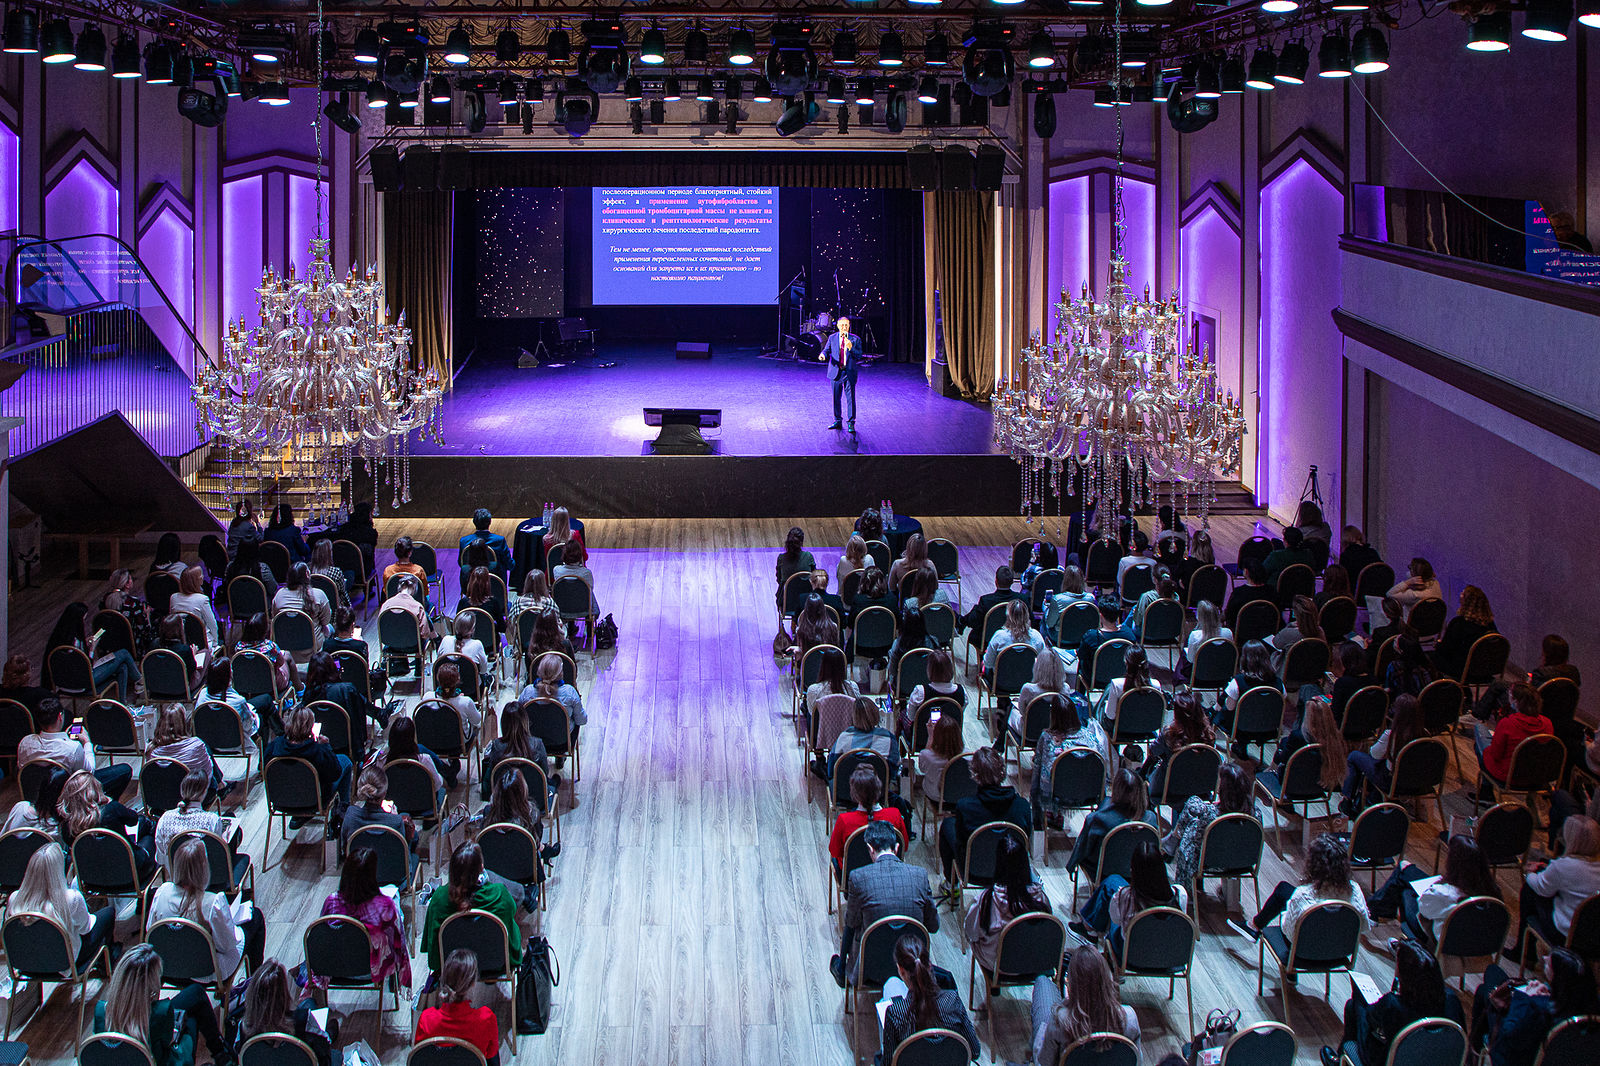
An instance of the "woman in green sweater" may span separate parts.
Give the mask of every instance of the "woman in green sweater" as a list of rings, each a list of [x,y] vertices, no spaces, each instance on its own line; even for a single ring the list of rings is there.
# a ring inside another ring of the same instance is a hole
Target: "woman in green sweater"
[[[438,973],[440,965],[439,932],[445,920],[453,914],[475,909],[492,913],[505,928],[509,947],[509,964],[514,968],[519,965],[522,948],[521,937],[516,919],[517,901],[501,881],[485,876],[482,852],[476,843],[468,841],[456,847],[450,858],[448,883],[435,889],[428,899],[422,934],[422,943],[431,973]]]

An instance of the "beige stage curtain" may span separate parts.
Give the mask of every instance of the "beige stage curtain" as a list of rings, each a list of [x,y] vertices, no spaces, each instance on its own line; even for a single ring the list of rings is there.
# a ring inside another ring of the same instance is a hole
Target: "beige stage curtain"
[[[991,193],[966,191],[928,192],[931,203],[934,280],[940,290],[944,345],[952,382],[965,397],[987,398],[993,390],[995,375],[994,265],[991,260],[994,237]]]
[[[451,193],[391,192],[383,194],[385,279],[392,319],[404,311],[413,336],[413,357],[419,367],[437,369],[447,390],[452,379],[450,274],[453,242],[453,201]]]

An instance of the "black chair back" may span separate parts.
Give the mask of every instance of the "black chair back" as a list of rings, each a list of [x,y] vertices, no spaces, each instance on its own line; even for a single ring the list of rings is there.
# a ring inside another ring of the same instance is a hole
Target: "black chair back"
[[[49,651],[47,658],[49,684],[58,694],[70,697],[92,695],[95,690],[90,660],[80,648],[63,644]],[[125,698],[128,693],[121,693]]]
[[[286,546],[279,541],[263,539],[259,545],[261,561],[265,561],[276,580],[281,586],[286,580],[291,562],[290,554]]]
[[[319,917],[307,927],[303,935],[304,957],[309,974],[329,980],[334,985],[370,984],[372,980],[370,960],[371,942],[365,926],[355,918],[339,915]]]
[[[1513,751],[1509,775],[1504,787],[1511,791],[1547,791],[1560,781],[1566,755],[1565,747],[1557,737],[1546,734],[1524,738]]]
[[[1464,708],[1466,693],[1460,682],[1449,678],[1440,678],[1429,683],[1418,696],[1419,707],[1427,733],[1431,735],[1442,733],[1454,727]]]
[[[953,580],[959,578],[959,562],[957,546],[946,538],[930,538],[926,544],[929,560],[934,566],[940,581]]]
[[[97,653],[102,654],[124,649],[137,658],[138,654],[131,624],[127,616],[115,610],[103,609],[96,612],[90,620],[89,632],[104,631],[96,647]]]
[[[439,956],[445,959],[454,949],[472,950],[478,957],[480,977],[486,980],[505,976],[509,971],[508,939],[510,932],[494,914],[480,910],[468,910],[451,915],[443,923],[438,933],[440,944]]]
[[[1051,800],[1056,806],[1067,809],[1097,809],[1104,798],[1106,773],[1103,753],[1088,747],[1071,747],[1058,754],[1051,768]]]
[[[158,818],[163,813],[176,808],[181,803],[181,784],[188,771],[186,764],[167,758],[149,758],[143,765],[140,775],[140,787],[145,809],[152,818]]]
[[[211,581],[218,580],[226,569],[228,560],[226,549],[220,537],[215,534],[209,533],[201,537],[197,550],[197,555]]]
[[[1396,797],[1411,798],[1436,794],[1442,786],[1449,761],[1449,750],[1443,742],[1435,738],[1421,738],[1408,743],[1396,756],[1389,794]]]
[[[850,779],[858,766],[863,764],[870,765],[879,778],[881,789],[887,789],[889,770],[886,757],[865,747],[844,751],[836,761],[831,780],[830,794],[835,807],[853,805],[849,790]]]
[[[1120,824],[1107,833],[1102,841],[1098,860],[1095,883],[1103,882],[1106,877],[1115,874],[1128,878],[1131,874],[1131,856],[1140,840],[1148,839],[1159,846],[1159,834],[1148,822],[1132,821]]]
[[[1129,567],[1122,577],[1120,595],[1125,604],[1131,604],[1137,601],[1140,596],[1154,588],[1154,563],[1138,563]]]
[[[570,725],[565,707],[557,700],[540,698],[527,702],[523,708],[528,720],[530,734],[538,738],[544,743],[547,753],[551,755],[566,754],[570,746]]]
[[[1029,644],[1012,644],[1002,650],[996,660],[992,690],[997,695],[1016,696],[1031,679],[1037,652]]]
[[[1258,867],[1264,845],[1264,828],[1256,818],[1246,813],[1230,813],[1221,815],[1208,824],[1202,836],[1199,865],[1199,871],[1203,876],[1220,877],[1250,876]]]
[[[1086,556],[1084,574],[1086,585],[1098,588],[1113,588],[1117,582],[1117,572],[1122,552],[1120,545],[1113,539],[1100,539],[1089,546]]]
[[[37,804],[41,787],[50,774],[58,770],[68,772],[63,764],[50,760],[36,760],[21,767],[19,771],[19,787],[22,797],[30,803]]]
[[[1089,686],[1092,691],[1102,690],[1108,686],[1111,680],[1124,677],[1126,668],[1125,658],[1127,650],[1133,646],[1131,641],[1123,638],[1114,638],[1099,645],[1095,650]]]
[[[1156,599],[1145,608],[1141,628],[1141,642],[1146,646],[1175,646],[1180,639],[1185,616],[1182,605],[1171,599]]]
[[[1286,608],[1292,604],[1296,596],[1313,596],[1315,592],[1315,575],[1311,566],[1304,564],[1294,564],[1283,569],[1279,574],[1276,587],[1278,602]]]
[[[1066,927],[1056,915],[1045,913],[1027,913],[1011,919],[1001,930],[995,956],[995,975],[1008,978],[1030,978],[1042,975],[1054,975],[1061,965],[1066,939]]]
[[[272,660],[262,653],[251,650],[242,650],[235,653],[231,660],[233,688],[247,698],[263,695],[276,695],[276,668]]]
[[[247,574],[239,574],[229,580],[226,586],[225,593],[229,616],[238,621],[242,621],[257,613],[266,614],[270,608],[264,586],[259,577]]]
[[[285,609],[278,612],[272,620],[273,640],[284,650],[293,655],[309,654],[315,646],[315,624],[308,614],[298,609]]]
[[[902,700],[908,697],[915,688],[926,683],[928,678],[928,660],[931,655],[931,649],[918,648],[909,650],[902,655],[896,667],[894,693],[897,699]]]
[[[1395,584],[1395,572],[1388,564],[1378,561],[1363,567],[1357,576],[1355,589],[1357,602],[1363,605],[1368,597],[1384,597],[1389,589]]]
[[[9,699],[0,699],[0,759],[15,759],[18,746],[22,738],[34,733],[34,725],[31,712],[23,703]]]
[[[1358,950],[1361,925],[1360,913],[1348,903],[1333,901],[1318,904],[1306,911],[1294,932],[1292,967],[1303,972],[1317,972],[1351,968]]]
[[[1497,956],[1511,928],[1511,913],[1504,902],[1493,896],[1477,896],[1462,901],[1454,906],[1446,913],[1439,931],[1439,939],[1436,954],[1454,956],[1467,959]]]
[[[1424,640],[1437,637],[1443,630],[1448,611],[1444,600],[1437,597],[1428,597],[1413,604],[1407,615],[1407,623],[1415,630],[1418,637]]]
[[[1116,715],[1111,730],[1113,742],[1119,744],[1128,741],[1143,741],[1155,737],[1161,728],[1166,715],[1166,698],[1164,692],[1151,686],[1137,686],[1124,692],[1119,700]]]
[[[1281,614],[1277,603],[1270,599],[1262,598],[1249,601],[1240,608],[1234,628],[1234,640],[1241,646],[1251,640],[1269,641],[1277,632],[1281,621]]]
[[[1409,1024],[1397,1034],[1390,1049],[1388,1066],[1464,1066],[1469,1050],[1468,1038],[1461,1027],[1444,1018],[1425,1018]]]
[[[111,699],[99,699],[92,702],[85,712],[85,729],[92,745],[99,751],[114,751],[120,753],[135,752],[140,747],[136,728],[131,710],[120,701]]]
[[[1569,728],[1574,719],[1580,696],[1580,689],[1577,683],[1569,678],[1562,677],[1549,680],[1538,687],[1541,713],[1551,721],[1559,736],[1564,725]]]
[[[1236,669],[1239,647],[1231,640],[1218,637],[1203,641],[1196,650],[1191,672],[1191,688],[1202,691],[1220,691],[1232,678]]]
[[[396,759],[386,765],[389,796],[393,798],[399,813],[410,816],[418,823],[433,822],[438,816],[438,798],[434,788],[432,776],[420,761],[409,759]]]
[[[193,719],[194,734],[203,741],[214,754],[224,755],[242,753],[245,734],[243,724],[236,710],[227,704],[216,700],[203,700],[196,707]]]
[[[377,876],[380,884],[398,887],[404,886],[409,882],[411,873],[409,846],[401,835],[389,826],[367,825],[353,831],[345,844],[347,854],[363,847],[372,849],[376,853],[378,868]]]
[[[954,1031],[943,1029],[929,1029],[918,1031],[907,1038],[894,1050],[888,1066],[966,1066],[971,1057],[971,1051],[964,1037]]]
[[[948,603],[933,602],[920,609],[928,639],[940,648],[949,648],[953,642],[957,619],[954,611]]]
[[[1392,865],[1403,855],[1411,820],[1404,808],[1392,803],[1382,803],[1367,808],[1359,814],[1352,828],[1348,846],[1351,867],[1370,868]]]
[[[95,1033],[84,1039],[78,1051],[78,1066],[154,1066],[152,1057],[144,1045],[126,1035],[111,1032]]]
[[[1290,648],[1285,658],[1284,685],[1292,691],[1304,684],[1320,681],[1328,670],[1331,654],[1327,641],[1319,638],[1307,638],[1296,641]]]
[[[1231,588],[1231,580],[1225,569],[1219,565],[1209,564],[1197,568],[1189,578],[1186,606],[1193,609],[1202,601],[1210,602],[1220,611],[1224,607]]]
[[[15,829],[0,835],[0,894],[9,894],[19,887],[26,871],[27,863],[38,849],[53,842],[45,833],[31,829]]]
[[[947,764],[941,790],[941,808],[950,809],[960,800],[976,795],[978,787],[971,770],[971,756],[965,754]]]
[[[1520,803],[1501,803],[1484,812],[1478,819],[1474,831],[1474,837],[1483,856],[1491,867],[1520,865],[1532,842],[1537,820],[1532,808]]]
[[[179,592],[179,580],[167,571],[154,571],[148,575],[144,584],[144,597],[154,618],[163,618],[170,612],[171,598]]]
[[[1554,1066],[1561,1064],[1592,1062],[1600,1057],[1600,1015],[1578,1015],[1561,1020],[1548,1033],[1534,1066]]]
[[[1339,596],[1330,599],[1324,603],[1319,612],[1318,623],[1326,639],[1334,643],[1341,641],[1356,629],[1359,607],[1351,597]]]
[[[127,837],[121,833],[103,828],[92,828],[76,836],[72,846],[72,859],[82,891],[86,894],[126,895],[139,891],[140,885],[134,851]]]
[[[1302,802],[1319,799],[1327,795],[1321,784],[1322,754],[1320,745],[1311,744],[1298,749],[1289,756],[1284,771],[1282,793],[1283,799]]]
[[[1237,567],[1240,572],[1244,571],[1248,562],[1252,560],[1263,561],[1272,552],[1274,545],[1270,538],[1257,535],[1249,538],[1240,545],[1237,557]]]
[[[181,657],[173,649],[157,648],[147,653],[142,661],[141,670],[144,680],[147,699],[156,703],[188,703],[191,697],[189,672]]]
[[[1010,822],[997,821],[987,823],[974,830],[968,839],[964,867],[964,878],[967,885],[987,885],[993,883],[999,847],[1002,839],[1008,836],[1014,837],[1026,846],[1026,834],[1021,828]]]
[[[1220,1066],[1293,1066],[1296,1052],[1296,1042],[1293,1030],[1280,1022],[1262,1021],[1241,1028],[1224,1044]]]
[[[484,1066],[485,1059],[476,1047],[462,1040],[444,1037],[435,1037],[413,1046],[408,1053],[405,1066]]]
[[[920,922],[910,917],[887,917],[871,923],[862,935],[858,960],[858,982],[866,986],[879,986],[898,973],[894,959],[894,947],[902,936],[911,935],[919,937],[926,948],[928,943],[927,932]]]
[[[1223,754],[1212,744],[1190,744],[1173,753],[1166,763],[1161,803],[1171,806],[1175,812],[1183,807],[1190,796],[1209,797],[1215,792]]]
[[[1036,575],[1030,587],[1029,596],[1030,610],[1036,615],[1040,613],[1047,598],[1060,592],[1064,577],[1064,571],[1058,567],[1041,571]]]
[[[1341,733],[1347,741],[1353,744],[1363,742],[1376,736],[1383,727],[1388,711],[1389,699],[1387,691],[1378,685],[1370,685],[1358,690],[1347,700],[1341,725]]]
[[[379,617],[379,640],[381,648],[385,651],[394,654],[416,655],[419,650],[420,631],[415,617],[404,609],[396,607],[383,610]]]
[[[563,618],[585,617],[593,613],[593,602],[590,586],[579,577],[567,576],[556,580],[551,590],[551,594]]]
[[[218,975],[215,971],[217,965],[213,942],[207,929],[190,920],[181,918],[169,918],[153,922],[145,939],[161,958],[163,982],[178,984],[197,982],[205,983],[226,975]]]
[[[1085,1037],[1064,1048],[1057,1066],[1138,1066],[1140,1061],[1138,1047],[1121,1034],[1097,1033]]]
[[[526,828],[512,824],[492,824],[479,831],[476,841],[483,853],[485,868],[517,884],[532,884],[543,880],[538,843]]]
[[[354,758],[357,754],[354,750],[354,735],[349,714],[341,705],[328,700],[318,700],[308,705],[308,709],[312,711],[318,730],[334,752],[348,755]]]
[[[856,615],[852,633],[855,656],[885,656],[894,642],[897,631],[897,622],[893,611],[882,605],[873,605],[861,609]]]
[[[469,726],[455,706],[438,699],[425,699],[416,708],[413,715],[418,743],[441,757],[460,757],[465,754],[467,748],[466,733]]]
[[[340,679],[353,684],[364,699],[371,700],[371,682],[367,657],[353,650],[341,649],[333,653],[333,659],[340,669]]]
[[[190,838],[201,840],[206,850],[210,875],[207,891],[231,894],[239,887],[240,871],[248,869],[249,856],[235,856],[227,841],[215,833],[196,830],[190,830],[175,835],[169,846],[169,853]]]
[[[1279,735],[1284,715],[1285,694],[1275,687],[1262,685],[1251,688],[1241,695],[1236,706],[1232,732],[1233,738],[1244,742],[1270,741]]]
[[[1510,641],[1499,633],[1490,633],[1478,638],[1469,650],[1461,681],[1468,685],[1481,685],[1490,683],[1504,673],[1511,651]]]
[[[279,757],[267,761],[262,774],[269,810],[274,813],[306,817],[320,813],[324,807],[321,784],[314,767],[306,760],[294,757]]]
[[[0,927],[0,946],[4,947],[9,966],[20,976],[57,980],[61,976],[75,973],[75,963],[65,929],[49,918],[31,914],[13,915],[6,917]]]
[[[1183,911],[1170,907],[1158,907],[1139,912],[1133,919],[1124,935],[1123,970],[1128,973],[1165,976],[1182,974],[1189,969],[1197,936],[1194,922]]]
[[[1095,603],[1086,600],[1069,604],[1062,612],[1057,622],[1056,646],[1066,648],[1076,648],[1085,634],[1098,626],[1099,614]]]
[[[239,1054],[240,1066],[318,1066],[319,1060],[309,1046],[295,1037],[278,1033],[265,1033],[253,1037],[245,1043]]]

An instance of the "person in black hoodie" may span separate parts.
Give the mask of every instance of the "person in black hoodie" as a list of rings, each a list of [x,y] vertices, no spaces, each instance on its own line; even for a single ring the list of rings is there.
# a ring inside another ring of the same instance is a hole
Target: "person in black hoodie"
[[[972,757],[972,775],[978,787],[975,795],[957,801],[952,818],[947,819],[940,828],[939,849],[943,867],[954,882],[959,878],[959,864],[964,862],[968,840],[976,829],[989,822],[1006,821],[1017,825],[1031,841],[1032,819],[1030,803],[1014,787],[1004,784],[1005,768],[1003,757],[991,747],[982,747]]]
[[[313,734],[315,719],[311,709],[302,705],[285,712],[283,716],[284,733],[269,742],[263,754],[263,766],[275,758],[296,757],[308,761],[317,772],[325,803],[335,791],[343,804],[350,800],[350,779],[352,764],[348,757],[334,752],[327,741],[316,739]],[[297,817],[290,820],[290,829],[298,829],[306,820]]]

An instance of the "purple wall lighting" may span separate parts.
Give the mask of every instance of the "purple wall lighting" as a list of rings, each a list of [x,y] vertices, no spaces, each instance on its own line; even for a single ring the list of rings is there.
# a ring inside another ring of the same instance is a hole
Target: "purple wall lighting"
[[[0,122],[0,232],[10,231],[15,232],[19,225],[19,139],[16,133]]]
[[[1181,226],[1179,244],[1179,292],[1191,314],[1215,320],[1218,340],[1215,348],[1208,355],[1217,361],[1219,386],[1225,392],[1231,388],[1236,398],[1241,398],[1239,318],[1241,240],[1239,235],[1213,205],[1208,204]],[[1247,412],[1251,406],[1250,398],[1245,398]]]
[[[309,243],[316,230],[316,184],[312,178],[304,175],[290,174],[288,178],[288,260],[293,263],[298,277],[305,277],[310,261]],[[324,184],[324,233],[328,233],[326,189]],[[342,277],[336,266],[335,274]]]
[[[1339,240],[1344,218],[1342,193],[1302,158],[1281,171],[1261,192],[1260,410],[1259,421],[1257,494],[1274,514],[1287,517],[1296,510],[1310,464],[1318,465],[1326,519],[1337,529],[1340,524],[1337,507],[1342,455],[1339,397],[1343,378],[1342,339],[1329,314],[1341,302]]]
[[[185,331],[173,316],[173,312],[192,328],[194,301],[194,239],[192,226],[181,218],[175,209],[169,206],[162,208],[146,227],[139,240],[139,253],[152,279],[172,306],[171,311],[153,292],[140,301],[144,316],[181,369],[192,376],[195,356]]]
[[[118,194],[115,184],[100,171],[87,157],[82,157],[46,192],[44,216],[46,238],[62,238],[90,234],[116,234]]]
[[[1124,205],[1126,232],[1125,253],[1130,261],[1128,279],[1130,290],[1137,296],[1142,295],[1148,285],[1154,297],[1161,295],[1156,288],[1156,250],[1155,187],[1153,183],[1128,179],[1124,180]]]
[[[262,270],[265,264],[263,175],[257,174],[223,182],[223,314],[226,321],[237,322],[242,315],[247,326],[259,324],[254,290],[259,286]]]
[[[1089,177],[1081,176],[1050,183],[1048,193],[1048,232],[1046,249],[1046,322],[1048,334],[1053,336],[1056,322],[1054,307],[1064,288],[1069,297],[1075,297],[1089,274]]]

